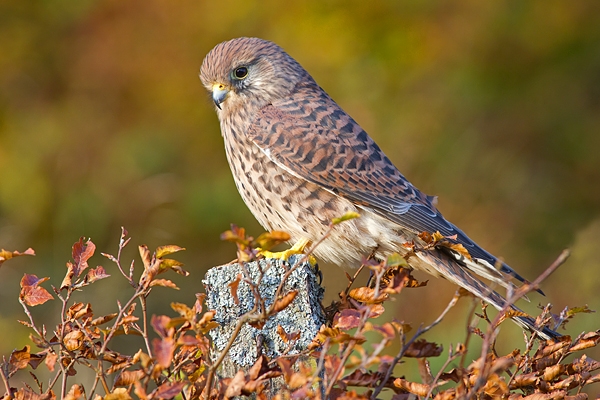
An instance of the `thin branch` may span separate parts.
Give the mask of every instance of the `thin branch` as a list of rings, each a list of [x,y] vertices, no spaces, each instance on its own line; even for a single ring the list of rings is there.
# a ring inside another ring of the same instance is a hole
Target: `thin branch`
[[[451,362],[458,358],[459,355],[461,355],[461,352],[454,352],[450,345],[448,357],[434,378],[430,386],[430,388],[424,400],[431,398],[434,389],[439,385],[438,383],[441,377],[445,370]]]
[[[4,359],[2,364],[0,366],[0,374],[6,390],[6,395],[3,397],[8,399],[12,397],[12,391],[5,370],[5,366],[7,366],[6,360]]]
[[[460,296],[458,289],[454,296],[448,304],[443,312],[439,316],[438,318],[429,325],[424,328],[420,327],[412,338],[404,345],[400,351],[394,358],[387,370],[385,375],[379,385],[372,394],[371,399],[375,400],[380,392],[384,388],[392,373],[394,368],[410,347],[416,340],[419,337],[440,323],[446,315],[457,303]]]
[[[346,348],[337,368],[331,380],[328,384],[325,391],[325,395],[328,396],[333,388],[334,384],[338,381],[340,375],[345,367],[346,362],[353,350],[355,345],[357,344],[357,340],[350,340]],[[361,319],[357,328],[357,334],[363,330],[364,326],[370,315],[370,308],[364,307],[364,313],[362,314]]]
[[[148,321],[147,314],[147,304],[145,295],[140,297],[140,302],[142,309],[143,325],[143,329],[141,333],[143,337],[148,353],[148,354],[151,358],[153,357],[152,353],[152,349],[149,340],[148,332],[147,327],[148,324],[147,319]]]
[[[473,398],[476,394],[479,388],[483,387],[487,381],[486,356],[492,343],[497,335],[497,327],[503,317],[514,304],[518,300],[532,291],[537,290],[542,282],[547,278],[559,267],[567,260],[570,255],[570,251],[566,248],[549,267],[531,283],[526,283],[513,292],[510,296],[507,296],[506,302],[503,307],[489,326],[482,344],[479,369],[480,374],[473,387],[473,389],[469,394],[469,398]],[[537,336],[537,332],[533,332],[533,336]]]

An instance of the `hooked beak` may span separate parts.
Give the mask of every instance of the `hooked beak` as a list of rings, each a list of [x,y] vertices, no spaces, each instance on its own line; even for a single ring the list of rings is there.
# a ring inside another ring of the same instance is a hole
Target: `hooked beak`
[[[215,104],[218,109],[221,110],[221,108],[220,104],[224,102],[229,92],[229,89],[224,85],[220,83],[215,83],[212,88],[212,97]]]

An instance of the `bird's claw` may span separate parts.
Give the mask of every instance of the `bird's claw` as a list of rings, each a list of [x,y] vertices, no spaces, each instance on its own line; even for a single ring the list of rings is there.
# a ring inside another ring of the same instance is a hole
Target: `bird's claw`
[[[261,249],[257,249],[259,254],[266,258],[273,258],[282,260],[287,261],[293,255],[301,254],[305,254],[305,250],[311,245],[311,240],[303,238],[297,242],[289,249],[279,252],[273,252]],[[313,266],[317,264],[316,258],[312,255],[308,255],[308,262]]]

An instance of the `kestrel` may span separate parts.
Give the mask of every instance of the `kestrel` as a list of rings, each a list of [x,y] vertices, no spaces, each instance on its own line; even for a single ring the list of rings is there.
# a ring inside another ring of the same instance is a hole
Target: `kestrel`
[[[394,252],[407,256],[406,242],[426,247],[419,234],[439,232],[454,243],[463,245],[470,256],[445,246],[438,246],[415,252],[407,260],[411,267],[449,280],[499,309],[506,305],[506,300],[483,282],[481,278],[505,287],[512,287],[505,274],[524,281],[515,271],[479,246],[454,225],[445,219],[435,206],[435,198],[422,193],[405,178],[368,134],[322,89],[301,65],[276,44],[257,38],[237,38],[217,45],[204,59],[200,75],[203,84],[212,95],[224,139],[227,158],[238,190],[247,206],[265,229],[289,232],[292,242],[303,240],[317,241],[324,236],[332,219],[348,212],[358,212],[362,217],[339,224],[313,252],[317,259],[339,265],[357,267],[365,256],[372,254],[382,259]],[[516,317],[515,322],[547,339],[559,335],[548,329],[537,329],[530,317]]]

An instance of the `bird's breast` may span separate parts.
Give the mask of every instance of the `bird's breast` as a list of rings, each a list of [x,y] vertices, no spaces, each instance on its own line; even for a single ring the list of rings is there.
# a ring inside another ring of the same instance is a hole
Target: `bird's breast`
[[[359,266],[363,256],[368,256],[376,247],[385,252],[391,252],[398,242],[395,227],[373,214],[360,208],[349,200],[332,193],[317,185],[293,174],[276,164],[254,144],[243,137],[235,127],[223,131],[227,156],[236,186],[244,202],[262,226],[267,230],[281,230],[290,234],[292,243],[304,237],[315,242],[327,236],[317,248],[314,254],[322,261],[353,267]],[[361,214],[360,218],[342,223],[329,231],[331,220],[351,211]]]

